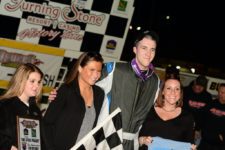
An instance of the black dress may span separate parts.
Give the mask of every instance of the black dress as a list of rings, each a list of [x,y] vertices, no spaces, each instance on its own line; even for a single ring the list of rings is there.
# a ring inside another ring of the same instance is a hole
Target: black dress
[[[193,134],[194,123],[193,118],[191,114],[183,110],[182,111],[180,115],[175,118],[168,120],[166,120],[166,121],[160,118],[156,112],[154,107],[152,107],[141,129],[139,136],[149,136],[153,137],[158,136],[164,138],[178,141],[185,142],[193,143],[194,139]]]
[[[41,112],[36,103],[34,98],[30,98],[29,103],[29,107],[25,104],[17,97],[13,97],[8,99],[2,100],[0,102],[0,150],[10,150],[12,145],[16,146],[17,148],[17,136],[16,117],[19,116],[23,116],[34,117],[40,119],[41,117]]]

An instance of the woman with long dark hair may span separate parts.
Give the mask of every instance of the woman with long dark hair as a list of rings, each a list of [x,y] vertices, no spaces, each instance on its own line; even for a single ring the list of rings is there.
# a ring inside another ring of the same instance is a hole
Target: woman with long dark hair
[[[102,105],[104,98],[104,91],[99,87],[95,85],[96,81],[100,78],[103,64],[103,59],[101,55],[97,53],[85,52],[80,56],[67,77],[64,84],[60,87],[57,93],[56,99],[50,103],[43,120],[44,132],[43,132],[47,150],[66,150],[70,149],[73,145],[83,138],[96,125],[97,121]]]

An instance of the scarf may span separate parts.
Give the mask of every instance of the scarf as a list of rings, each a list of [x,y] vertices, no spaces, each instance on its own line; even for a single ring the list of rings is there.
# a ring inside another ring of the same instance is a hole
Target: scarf
[[[144,82],[146,80],[152,75],[154,66],[150,63],[147,70],[140,70],[140,69],[137,63],[135,58],[131,61],[131,65],[133,69],[137,76],[143,80]]]

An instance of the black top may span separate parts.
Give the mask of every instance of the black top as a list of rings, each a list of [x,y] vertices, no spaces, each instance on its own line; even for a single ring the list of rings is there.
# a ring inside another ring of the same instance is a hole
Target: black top
[[[206,91],[201,92],[203,93],[197,93],[199,94],[194,93],[192,89],[192,86],[189,86],[184,88],[183,97],[184,105],[184,109],[185,109],[190,112],[191,112],[194,118],[196,124],[195,127],[196,130],[201,130],[202,126],[207,118],[205,118],[205,114],[207,111],[212,100],[212,98],[211,94]]]
[[[157,136],[168,139],[184,142],[188,142],[193,143],[194,139],[193,134],[194,122],[191,114],[183,110],[182,111],[180,115],[175,118],[165,121],[159,117],[157,113],[156,112],[154,107],[152,107],[141,129],[139,136],[149,136],[153,137]]]
[[[43,119],[43,129],[44,140],[46,144],[46,150],[67,150],[74,146],[82,124],[84,117],[86,109],[84,101],[80,93],[80,90],[77,82],[74,81],[68,85],[64,84],[59,88],[57,96],[55,100],[51,102],[49,106]],[[104,91],[100,87],[93,85],[94,100],[94,104],[96,115],[94,126],[96,125],[97,121],[102,105],[104,98]]]
[[[16,118],[18,116],[25,116],[39,118],[40,120],[41,116],[41,112],[36,103],[34,98],[31,98],[29,101],[29,107],[22,102],[18,97],[11,97],[13,98],[2,100],[0,102],[0,149],[3,150],[10,150],[10,149],[12,145],[17,146],[17,137]]]

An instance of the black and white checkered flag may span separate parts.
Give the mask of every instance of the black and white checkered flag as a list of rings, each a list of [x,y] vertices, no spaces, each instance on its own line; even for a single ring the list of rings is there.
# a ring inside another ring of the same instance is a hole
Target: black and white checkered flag
[[[70,149],[73,150],[123,150],[122,141],[122,125],[121,110],[118,108],[113,112],[102,122],[92,130],[82,139],[74,146]]]

